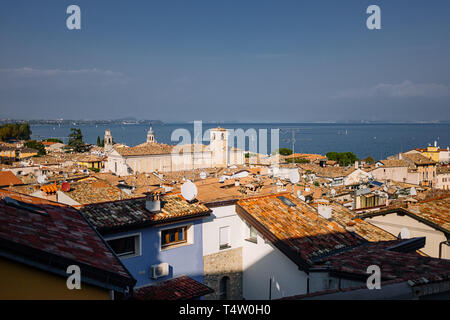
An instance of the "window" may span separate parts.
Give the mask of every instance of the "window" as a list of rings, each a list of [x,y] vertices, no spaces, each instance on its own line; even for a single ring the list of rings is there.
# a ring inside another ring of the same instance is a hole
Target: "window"
[[[219,285],[219,299],[222,300],[227,300],[229,296],[228,292],[229,290],[229,283],[230,281],[229,277],[225,276],[221,278]]]
[[[219,230],[219,249],[221,250],[226,249],[231,247],[230,244],[230,227],[228,226],[224,227],[221,227]]]
[[[257,243],[257,233],[256,229],[253,226],[249,225],[248,226],[248,238],[244,240],[246,240],[255,243]]]
[[[187,242],[187,226],[182,227],[163,230],[161,232],[161,247],[163,248]]]
[[[130,236],[107,240],[107,242],[116,254],[117,256],[122,257],[128,257],[140,255],[140,235],[134,235]]]

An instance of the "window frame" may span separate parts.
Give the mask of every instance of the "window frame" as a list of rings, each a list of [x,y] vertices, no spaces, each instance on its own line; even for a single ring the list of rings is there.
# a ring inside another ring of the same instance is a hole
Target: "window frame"
[[[193,224],[188,224],[184,225],[180,225],[175,227],[173,226],[160,229],[158,233],[159,235],[159,251],[163,251],[184,246],[193,244],[194,242],[194,233]],[[185,239],[181,241],[177,241],[163,244],[163,236],[164,232],[171,230],[175,230],[173,229],[184,229],[184,235]]]
[[[223,250],[231,248],[231,227],[229,225],[225,226],[219,227],[219,250]],[[222,229],[226,229],[227,235],[227,240],[228,240],[226,244],[221,244],[221,231]]]
[[[133,233],[135,234],[130,234],[105,238],[105,240],[108,244],[108,245],[114,253],[115,255],[121,259],[131,258],[141,256],[142,254],[142,237],[141,233]],[[134,245],[134,253],[128,253],[120,254],[114,251],[112,247],[109,242],[115,240],[123,239],[127,238],[131,238],[131,237],[135,238]]]
[[[244,240],[257,244],[258,232],[251,224],[247,224],[248,230],[247,234],[247,238]],[[252,237],[252,229],[254,234]]]

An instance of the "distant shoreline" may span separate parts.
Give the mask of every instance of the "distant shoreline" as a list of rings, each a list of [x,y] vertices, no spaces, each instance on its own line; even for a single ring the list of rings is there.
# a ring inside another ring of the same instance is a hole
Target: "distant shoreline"
[[[108,125],[112,124],[135,125],[169,125],[180,124],[184,125],[193,123],[193,121],[172,121],[150,120],[133,120],[129,119],[105,120],[91,120],[73,119],[35,120],[12,119],[0,119],[0,125],[8,123],[17,123],[26,122],[32,125]],[[201,121],[205,124],[227,124],[231,125],[244,124],[269,124],[273,125],[277,124],[285,126],[288,125],[297,125],[302,124],[309,125],[313,124],[322,125],[429,125],[450,124],[450,120],[432,121],[383,121],[350,120],[346,121],[313,121],[291,122],[256,121]]]

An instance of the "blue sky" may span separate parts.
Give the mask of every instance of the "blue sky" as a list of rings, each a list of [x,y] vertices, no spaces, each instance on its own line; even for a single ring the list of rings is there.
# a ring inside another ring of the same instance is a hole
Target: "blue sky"
[[[448,17],[450,2],[445,0],[421,1],[308,0],[304,1],[229,0],[151,1],[44,1],[1,0],[0,8],[0,118],[51,119],[62,118],[85,119],[110,119],[128,117],[169,121],[210,120],[225,121],[278,121],[285,122],[352,120],[450,120],[450,21]],[[366,7],[374,3],[381,7],[382,29],[371,31],[366,28]],[[66,9],[71,3],[81,7],[81,30],[71,31],[66,28]]]

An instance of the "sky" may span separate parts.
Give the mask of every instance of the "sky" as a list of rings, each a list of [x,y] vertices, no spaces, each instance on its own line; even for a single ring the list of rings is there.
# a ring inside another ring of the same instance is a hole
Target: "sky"
[[[450,120],[450,0],[398,0],[392,1],[336,0],[199,0],[93,1],[71,0],[38,1],[2,0],[0,4],[0,118],[27,119],[113,119],[129,117],[167,121],[184,121],[297,122],[358,120],[381,121],[411,121]],[[73,3],[81,8],[81,30],[68,30],[66,8]],[[368,30],[366,8],[373,3],[381,8],[381,30]]]

